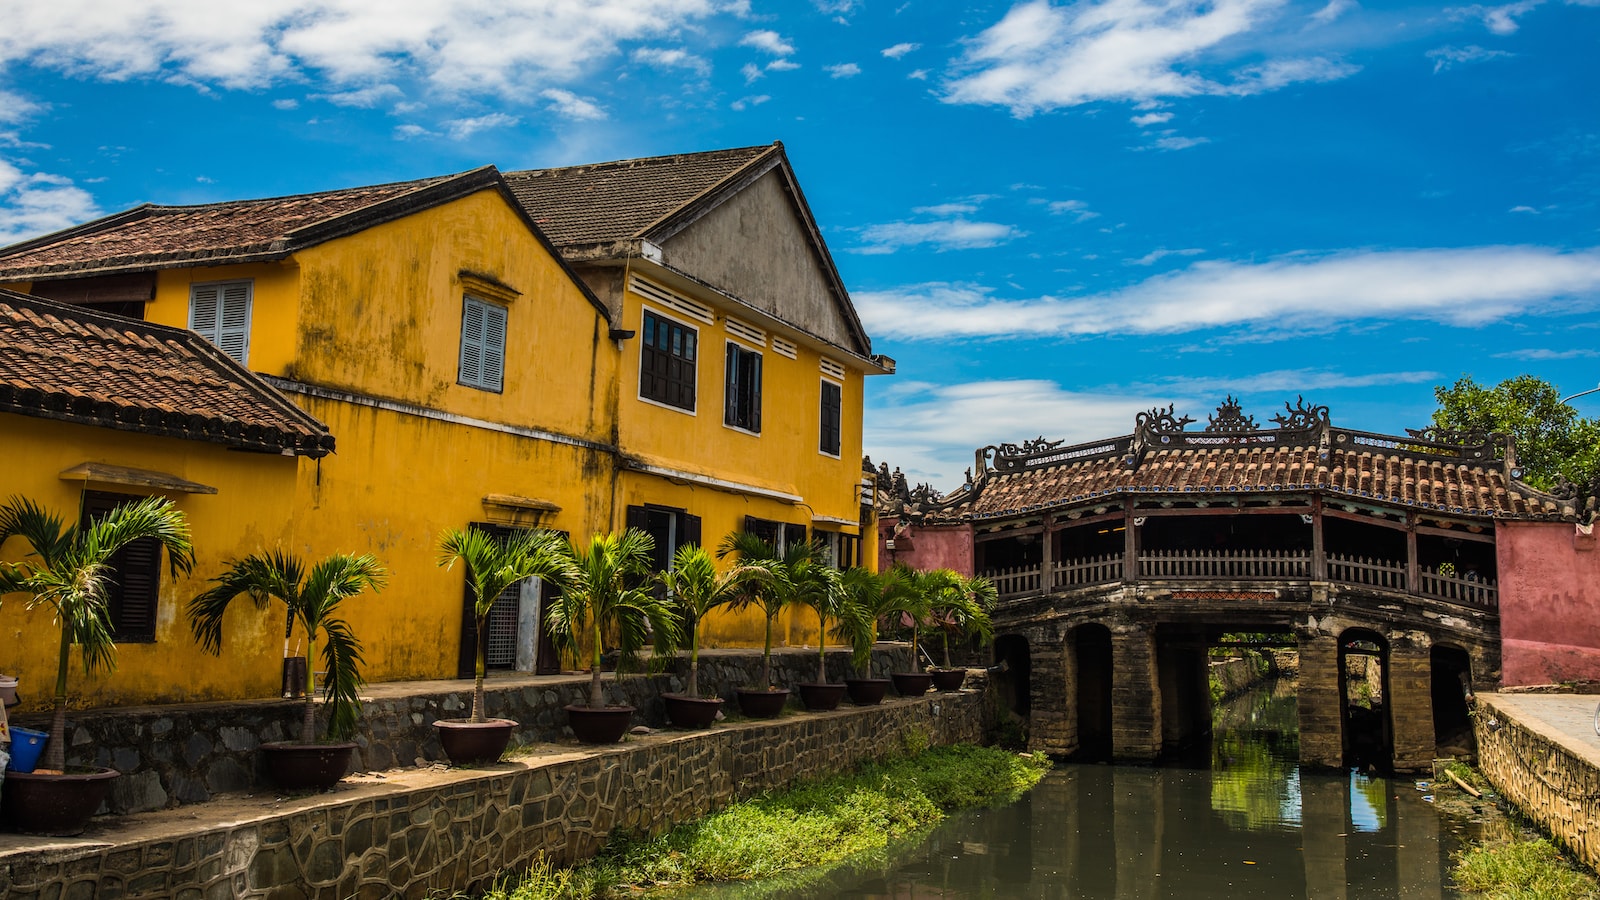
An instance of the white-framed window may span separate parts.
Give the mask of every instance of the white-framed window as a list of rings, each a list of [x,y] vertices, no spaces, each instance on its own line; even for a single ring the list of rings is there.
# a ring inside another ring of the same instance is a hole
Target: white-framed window
[[[696,382],[698,343],[698,329],[646,308],[642,318],[642,330],[639,394],[642,399],[693,413],[696,408]]]
[[[824,377],[820,383],[819,452],[836,458],[840,456],[842,436],[842,385]]]
[[[190,319],[189,327],[241,365],[248,365],[253,282],[248,280],[195,284],[191,286]]]
[[[757,434],[761,433],[762,379],[762,354],[733,341],[727,341],[726,347],[725,390],[725,425]]]
[[[503,388],[506,331],[508,311],[503,307],[469,296],[464,296],[458,376],[458,383],[488,391],[499,393]]]

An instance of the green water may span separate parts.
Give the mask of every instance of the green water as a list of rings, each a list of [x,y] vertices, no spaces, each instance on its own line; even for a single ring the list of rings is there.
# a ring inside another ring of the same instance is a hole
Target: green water
[[[1312,898],[1338,900],[1455,898],[1446,872],[1458,838],[1411,781],[1299,770],[1295,764],[1295,698],[1288,690],[1261,689],[1219,708],[1209,755],[1156,767],[1063,764],[1017,805],[953,816],[918,844],[823,875],[803,874],[806,883],[726,885],[689,892],[697,900],[836,898],[1227,898]]]

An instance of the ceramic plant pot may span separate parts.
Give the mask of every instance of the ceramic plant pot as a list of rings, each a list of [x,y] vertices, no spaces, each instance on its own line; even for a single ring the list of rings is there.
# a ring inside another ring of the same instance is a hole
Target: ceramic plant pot
[[[787,689],[771,690],[747,689],[740,688],[736,691],[738,704],[743,715],[749,718],[776,718],[782,711],[787,702],[790,693]]]
[[[887,679],[873,678],[854,678],[845,680],[847,691],[852,703],[858,706],[879,705],[886,695],[891,682]]]
[[[618,742],[628,730],[631,724],[635,708],[630,706],[613,706],[594,708],[585,706],[567,705],[566,709],[573,732],[579,741],[586,744],[613,744]]]
[[[696,729],[709,727],[714,721],[723,704],[723,700],[719,698],[702,698],[670,693],[662,695],[668,720],[676,727]]]
[[[798,685],[802,701],[808,711],[829,711],[837,709],[847,690],[847,685],[843,683],[802,683]]]
[[[967,673],[965,669],[942,669],[931,672],[933,686],[935,690],[947,692],[959,691],[964,683]]]
[[[903,697],[916,697],[921,696],[927,692],[932,684],[933,675],[923,672],[914,672],[910,673],[890,673],[897,693]]]
[[[112,780],[120,774],[116,770],[101,768],[69,769],[66,774],[58,774],[7,772],[0,796],[0,816],[11,829],[27,833],[54,836],[70,836],[83,833],[93,815],[105,801]]]
[[[495,763],[499,760],[509,742],[512,731],[518,724],[515,720],[494,718],[481,722],[473,722],[468,719],[441,719],[434,722],[444,751],[453,766],[483,765]]]
[[[260,747],[268,777],[279,788],[292,791],[299,790],[325,791],[337,783],[348,771],[351,756],[357,745],[351,742],[309,744],[285,741],[264,743]]]

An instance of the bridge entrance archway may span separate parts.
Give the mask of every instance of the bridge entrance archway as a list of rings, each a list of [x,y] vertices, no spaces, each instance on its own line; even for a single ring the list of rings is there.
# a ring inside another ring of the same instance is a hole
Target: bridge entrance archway
[[[1387,772],[1393,769],[1394,737],[1389,671],[1389,643],[1383,635],[1367,629],[1351,628],[1340,634],[1338,662],[1344,765]]]
[[[1430,676],[1435,745],[1440,755],[1466,756],[1476,754],[1476,745],[1469,710],[1469,699],[1471,695],[1471,657],[1465,649],[1451,645],[1435,644],[1430,651]]]
[[[1005,634],[997,637],[994,642],[995,663],[999,668],[994,678],[1001,697],[1005,698],[1009,709],[1017,715],[1026,718],[1031,713],[1031,658],[1029,645],[1025,636],[1014,634]]]
[[[1074,667],[1075,700],[1077,715],[1077,758],[1096,761],[1109,761],[1113,754],[1113,652],[1111,631],[1103,625],[1087,624],[1075,628],[1070,637]]]

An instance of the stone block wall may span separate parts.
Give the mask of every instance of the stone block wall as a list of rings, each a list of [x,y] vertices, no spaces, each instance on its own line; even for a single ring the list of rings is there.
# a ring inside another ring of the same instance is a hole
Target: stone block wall
[[[515,761],[479,771],[452,770],[443,784],[388,783],[361,788],[361,796],[321,795],[248,816],[207,822],[201,810],[186,833],[119,841],[113,829],[91,840],[57,842],[32,851],[7,850],[0,843],[0,895],[15,900],[68,897],[275,898],[421,898],[482,889],[497,873],[525,868],[542,858],[565,865],[595,854],[615,828],[651,834],[704,815],[731,801],[903,752],[908,745],[982,742],[989,703],[981,677],[975,690],[880,706],[730,725],[702,733],[661,733],[548,761]]]
[[[303,707],[300,701],[263,700],[72,712],[67,722],[68,764],[116,768],[123,776],[114,781],[106,810],[120,815],[206,801],[219,793],[251,790],[267,783],[256,749],[261,743],[298,738]],[[470,715],[472,680],[460,680],[447,691],[368,699],[363,706],[351,772],[414,766],[444,759],[433,721]],[[588,702],[588,676],[574,676],[562,679],[519,679],[511,685],[491,679],[486,692],[487,715],[519,721],[512,743],[525,745],[570,738],[563,706]],[[683,691],[688,669],[687,657],[679,657],[663,673],[605,680],[607,703],[636,706],[635,724],[659,727],[666,724],[662,693]],[[716,651],[700,655],[700,687],[732,702],[736,688],[760,681],[760,651]],[[817,651],[785,648],[773,652],[773,680],[780,687],[815,680]],[[882,645],[874,651],[874,673],[904,669],[910,651],[904,646]],[[830,681],[856,676],[847,651],[839,650],[826,654]],[[13,724],[48,732],[48,715],[16,716]]]
[[[1600,768],[1594,763],[1496,709],[1490,696],[1480,694],[1480,705],[1473,720],[1477,744],[1479,769],[1510,802],[1568,848],[1583,863],[1593,869],[1600,869]]]

